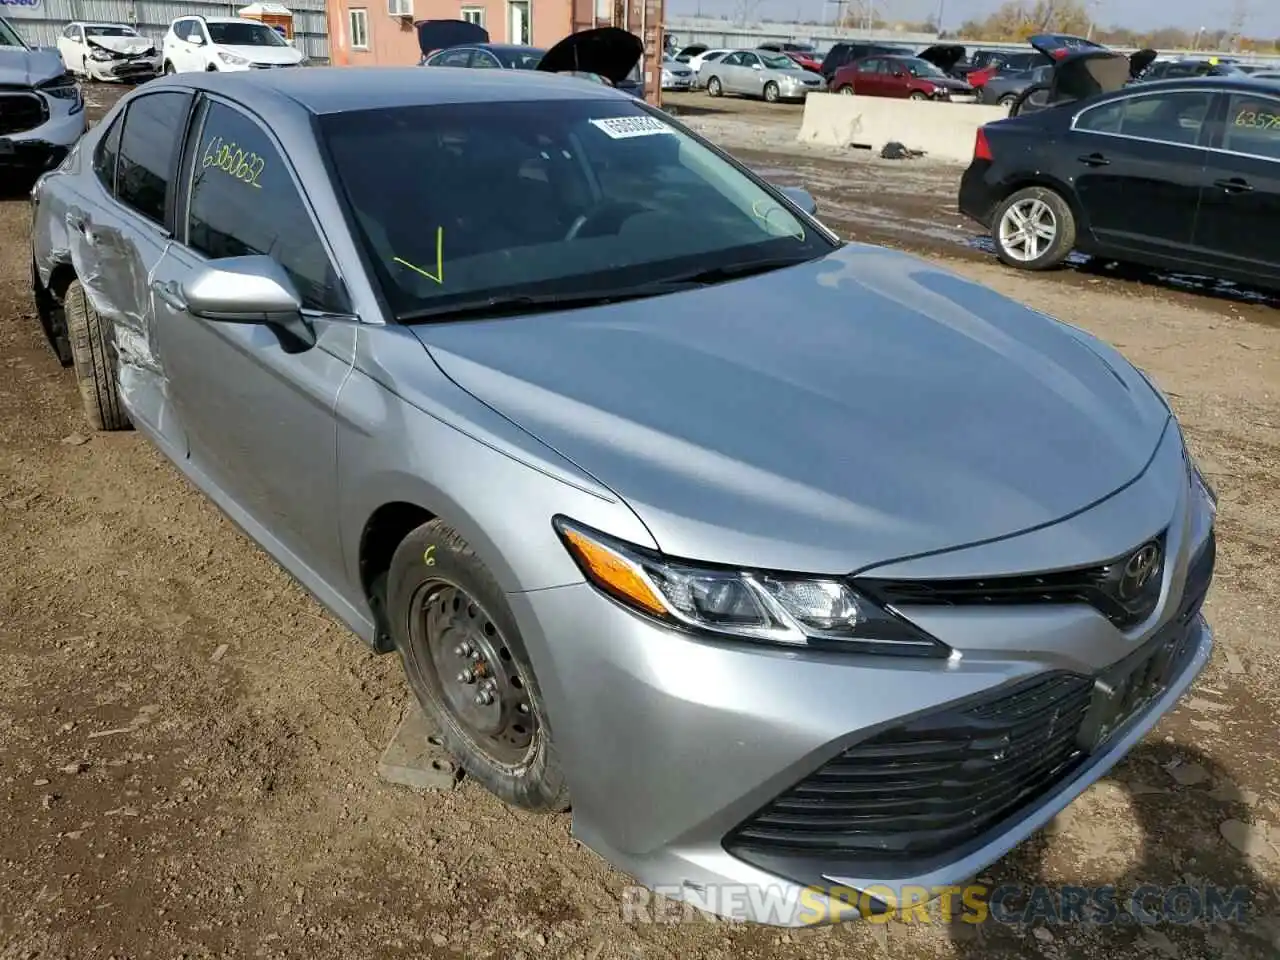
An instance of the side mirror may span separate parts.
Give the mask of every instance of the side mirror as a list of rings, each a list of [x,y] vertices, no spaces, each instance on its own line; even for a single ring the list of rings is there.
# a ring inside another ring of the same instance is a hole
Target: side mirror
[[[196,34],[189,37],[188,40],[191,44],[199,46],[204,44],[204,39],[202,35]]]
[[[297,349],[306,349],[316,343],[315,333],[301,313],[302,301],[290,278],[275,260],[266,256],[257,255],[229,258],[213,261],[184,282],[180,287],[186,311],[193,316],[214,322],[264,324],[272,327]]]
[[[797,206],[806,213],[815,217],[817,213],[816,199],[806,190],[799,187],[788,186],[779,188],[782,193]]]
[[[894,77],[900,79],[905,79],[908,75],[906,71],[902,70],[896,70],[893,74]]]
[[[760,63],[757,62],[752,64],[752,68],[755,70],[762,70],[763,68]]]

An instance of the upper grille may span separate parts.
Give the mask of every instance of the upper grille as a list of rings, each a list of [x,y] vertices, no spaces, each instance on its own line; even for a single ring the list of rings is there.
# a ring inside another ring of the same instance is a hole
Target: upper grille
[[[750,851],[807,853],[827,857],[858,856],[880,859],[923,856],[955,846],[987,829],[1066,773],[1085,756],[1075,739],[1090,704],[1093,679],[1064,672],[1042,674],[985,703],[923,716],[851,747],[781,796],[727,838],[726,848],[750,860]]]
[[[1025,605],[1083,603],[1095,608],[1119,628],[1128,629],[1146,620],[1154,610],[1159,600],[1163,568],[1148,581],[1146,589],[1129,599],[1121,597],[1120,584],[1126,564],[1133,555],[1133,551],[1096,566],[1044,573],[975,579],[891,580],[857,577],[856,586],[888,607],[931,606]],[[1152,542],[1159,545],[1163,558],[1165,538],[1162,534]]]
[[[43,124],[47,118],[47,109],[43,99],[33,93],[23,92],[0,92],[0,135],[14,134],[31,130]]]

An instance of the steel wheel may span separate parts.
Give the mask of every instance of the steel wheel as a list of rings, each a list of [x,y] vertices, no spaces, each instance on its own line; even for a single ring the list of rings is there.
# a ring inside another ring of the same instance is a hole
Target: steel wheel
[[[1026,198],[1010,205],[1001,218],[998,227],[998,240],[1002,248],[1012,259],[1025,263],[1037,260],[1052,246],[1058,235],[1057,218],[1048,204],[1037,198]]]
[[[415,594],[410,613],[410,631],[413,642],[428,653],[438,678],[441,701],[461,734],[494,764],[511,770],[524,765],[534,751],[538,723],[527,694],[528,682],[495,622],[485,609],[462,588],[441,578],[425,582]]]

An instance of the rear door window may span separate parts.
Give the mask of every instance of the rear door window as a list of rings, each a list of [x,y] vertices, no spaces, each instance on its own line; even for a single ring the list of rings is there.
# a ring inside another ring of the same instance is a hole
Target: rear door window
[[[116,195],[119,201],[161,226],[166,223],[166,209],[172,194],[176,162],[193,95],[185,91],[164,91],[139,96],[130,103],[125,114],[120,141],[116,180]]]
[[[1077,117],[1073,128],[1078,131],[1117,135],[1160,142],[1192,146],[1197,144],[1215,95],[1213,91],[1174,91],[1167,93],[1136,96],[1108,102],[1086,110]]]

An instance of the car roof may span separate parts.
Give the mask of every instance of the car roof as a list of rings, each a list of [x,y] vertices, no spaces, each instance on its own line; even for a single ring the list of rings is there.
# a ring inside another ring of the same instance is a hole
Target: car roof
[[[272,109],[267,101],[275,96],[277,109],[289,109],[293,104],[318,115],[360,110],[465,103],[516,102],[599,99],[633,101],[631,97],[608,86],[574,82],[556,74],[525,71],[373,66],[360,68],[322,67],[288,70],[180,73],[148,82],[146,90],[176,87],[209,91],[249,103],[259,111]]]
[[[76,20],[71,22],[69,26],[96,27],[100,26],[133,29],[137,29],[129,24],[121,22]]]

